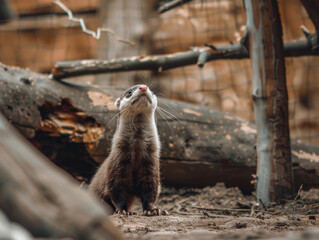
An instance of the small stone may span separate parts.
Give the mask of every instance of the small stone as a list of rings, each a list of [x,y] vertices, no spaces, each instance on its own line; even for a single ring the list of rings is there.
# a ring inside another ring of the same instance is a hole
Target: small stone
[[[248,227],[247,226],[247,223],[241,222],[237,222],[235,225],[235,227],[239,229],[244,228]]]
[[[308,220],[316,220],[316,216],[312,215],[311,214],[308,218],[310,219]]]

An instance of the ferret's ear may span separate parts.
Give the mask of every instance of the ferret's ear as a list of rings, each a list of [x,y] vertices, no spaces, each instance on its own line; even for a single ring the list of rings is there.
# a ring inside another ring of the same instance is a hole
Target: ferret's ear
[[[118,109],[119,109],[121,100],[123,99],[121,98],[117,98],[117,99],[114,104],[114,106]]]

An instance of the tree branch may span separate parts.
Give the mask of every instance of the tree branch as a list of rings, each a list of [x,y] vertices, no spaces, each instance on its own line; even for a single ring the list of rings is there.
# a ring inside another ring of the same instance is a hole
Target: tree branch
[[[191,1],[193,0],[170,0],[172,1],[161,3],[160,6],[159,5],[158,10],[160,14],[175,8]]]
[[[57,62],[52,71],[53,77],[57,79],[67,78],[77,76],[102,73],[109,73],[126,71],[149,70],[161,71],[184,66],[196,64],[200,67],[203,67],[206,62],[221,59],[236,59],[249,58],[249,53],[245,45],[245,36],[239,44],[231,44],[223,46],[206,45],[209,47],[193,47],[190,51],[180,52],[174,54],[146,56],[141,56],[127,57],[109,60],[91,59],[80,60],[62,61]],[[319,55],[318,42],[318,36],[315,34],[310,34],[303,40],[292,42],[284,43],[284,53],[285,57],[291,57],[313,55]]]
[[[160,71],[188,65],[196,64],[200,67],[204,66],[205,62],[218,59],[234,59],[249,58],[248,54],[240,44],[234,44],[236,45],[231,45],[216,47],[215,50],[208,47],[203,47],[201,48],[195,47],[190,51],[181,52],[173,54],[164,55],[142,56],[127,57],[109,60],[91,59],[85,60],[63,61],[57,62],[52,72],[55,79],[67,78],[70,77],[90,74],[105,73],[139,70],[153,70]]]
[[[316,33],[312,34],[305,34],[306,38],[307,39],[303,40],[291,42],[284,43],[284,56],[287,57],[309,56],[314,55],[319,55],[319,50],[318,45],[319,47],[319,41],[318,37]]]

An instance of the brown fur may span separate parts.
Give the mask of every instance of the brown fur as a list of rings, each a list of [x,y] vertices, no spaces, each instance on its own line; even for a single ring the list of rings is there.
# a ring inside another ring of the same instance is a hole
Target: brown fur
[[[160,145],[154,118],[155,110],[157,103],[156,96],[151,93],[148,89],[148,94],[152,94],[152,98],[147,95],[142,101],[137,97],[141,97],[143,92],[139,91],[138,87],[142,85],[138,85],[129,89],[117,100],[116,105],[119,109],[121,104],[126,105],[127,109],[121,113],[119,118],[116,132],[113,138],[112,148],[109,156],[100,167],[90,183],[89,190],[111,205],[116,212],[128,214],[136,198],[141,198],[144,214],[152,212],[156,214],[160,214],[155,205],[160,189],[160,170],[159,165],[160,149]]]

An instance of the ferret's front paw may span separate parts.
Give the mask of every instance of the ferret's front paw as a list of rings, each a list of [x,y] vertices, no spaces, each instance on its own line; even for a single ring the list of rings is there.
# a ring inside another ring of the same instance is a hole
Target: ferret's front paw
[[[118,210],[114,212],[114,215],[126,215],[127,216],[132,215],[136,215],[136,212],[132,212],[124,209],[122,210]]]
[[[169,215],[169,213],[165,210],[161,210],[157,208],[155,208],[151,210],[144,210],[143,213],[144,216],[156,216],[165,215]]]

